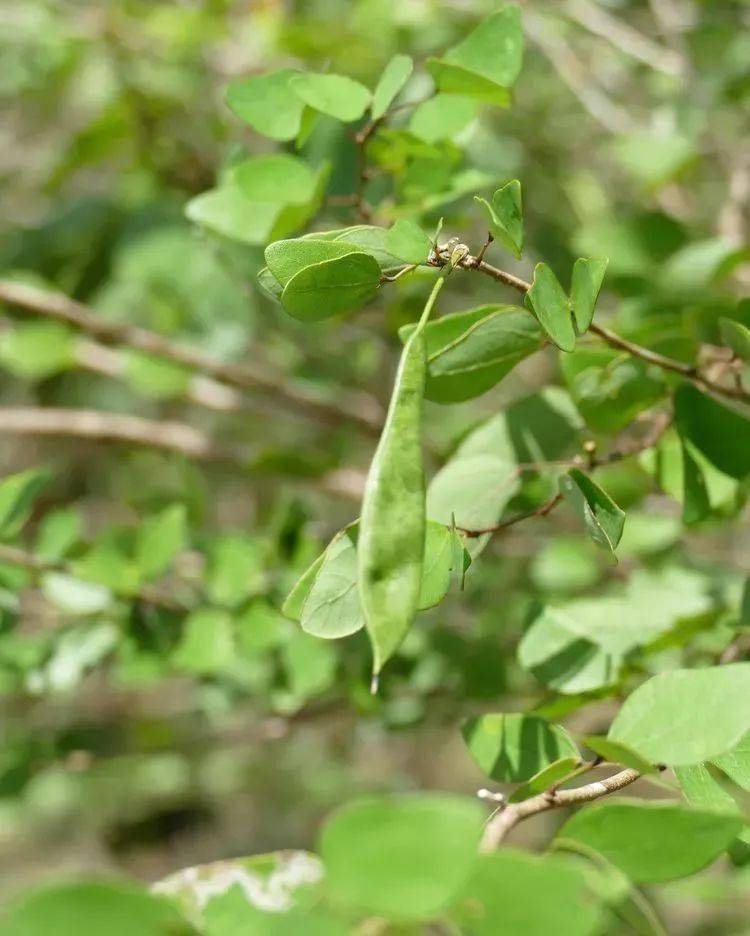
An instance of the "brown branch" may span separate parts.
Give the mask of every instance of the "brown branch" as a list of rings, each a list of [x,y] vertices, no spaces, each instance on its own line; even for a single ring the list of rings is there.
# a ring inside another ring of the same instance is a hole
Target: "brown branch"
[[[27,406],[0,407],[0,434],[81,438],[96,441],[117,442],[161,449],[177,453],[196,460],[222,462],[243,468],[251,464],[252,452],[245,446],[222,446],[208,433],[182,422],[150,419],[132,415],[97,410]],[[317,490],[356,501],[360,500],[364,482],[363,473],[352,470],[335,470],[311,481]]]
[[[129,414],[83,409],[19,406],[0,408],[0,433],[49,436],[69,436],[100,441],[118,441],[170,450],[198,460],[223,459],[237,460],[239,453],[219,449],[207,433],[181,422],[152,420]]]
[[[495,850],[518,823],[532,816],[557,808],[584,804],[627,787],[641,777],[641,773],[629,767],[612,776],[569,790],[548,790],[526,800],[504,806],[487,823],[480,848],[485,853]]]
[[[564,5],[564,13],[592,33],[608,41],[622,53],[643,63],[655,70],[671,76],[680,76],[684,71],[684,64],[682,56],[672,49],[661,46],[623,20],[619,19],[591,0],[568,0]]]
[[[183,395],[191,403],[219,412],[242,412],[250,409],[248,398],[235,388],[200,374],[191,374]],[[123,352],[82,336],[75,344],[73,351],[76,362],[82,369],[117,380],[127,380],[127,362]]]
[[[0,279],[0,300],[21,309],[70,324],[102,340],[126,345],[184,366],[247,392],[260,392],[294,412],[302,412],[334,424],[344,420],[354,422],[370,434],[378,434],[382,424],[382,409],[372,397],[347,388],[340,393],[338,403],[324,400],[300,387],[286,383],[279,377],[246,364],[229,363],[218,361],[197,348],[175,343],[163,336],[138,326],[108,321],[88,307],[62,294],[40,289],[10,280]]]
[[[707,391],[729,398],[750,403],[750,392],[735,384],[731,386],[717,383],[704,374],[696,366],[687,364],[660,354],[626,339],[602,325],[593,322],[588,329],[609,345],[664,370],[668,370],[692,381]],[[516,276],[491,265],[479,257],[469,254],[457,265],[468,270],[476,270],[505,285],[509,286],[524,295],[530,289],[532,284]],[[438,249],[432,265],[443,266],[448,262],[447,254]]]
[[[49,572],[60,572],[70,575],[76,574],[71,563],[60,561],[49,560],[17,547],[6,544],[0,544],[0,562],[18,566],[38,574]],[[171,610],[181,612],[189,610],[187,606],[161,588],[153,585],[145,584],[138,588],[132,597],[141,602]]]
[[[587,450],[588,457],[585,462],[580,455],[569,460],[554,463],[562,467],[586,467],[592,471],[600,467],[618,462],[638,454],[654,446],[671,425],[672,421],[671,413],[664,412],[657,415],[646,433],[640,439],[632,440],[625,438],[607,455],[600,457],[595,457],[593,446]],[[563,494],[557,493],[537,508],[514,516],[495,525],[479,529],[458,528],[464,535],[470,538],[501,532],[525,520],[545,516],[552,512],[563,500]],[[518,470],[528,469],[532,470],[540,468],[543,464],[530,463],[516,466]]]
[[[460,527],[456,527],[459,531],[469,538],[475,538],[487,534],[496,533],[501,532],[525,520],[533,518],[546,516],[562,501],[562,494],[557,493],[538,508],[514,516],[495,525],[479,529],[467,529]]]

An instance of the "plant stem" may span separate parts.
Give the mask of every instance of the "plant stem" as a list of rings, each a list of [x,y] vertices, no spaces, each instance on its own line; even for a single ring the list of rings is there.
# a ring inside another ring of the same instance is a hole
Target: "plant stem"
[[[517,824],[534,815],[557,808],[578,805],[589,802],[624,788],[633,783],[641,777],[640,772],[630,767],[609,777],[569,790],[548,790],[521,802],[508,805],[495,814],[486,825],[480,848],[484,853],[494,851]]]
[[[728,386],[716,383],[701,372],[696,366],[687,364],[660,354],[626,339],[607,328],[593,322],[588,329],[608,344],[648,363],[678,374],[692,381],[707,391],[729,398],[750,403],[750,392],[738,385]],[[468,270],[476,270],[525,295],[532,285],[528,282],[488,263],[479,256],[467,255],[458,265]],[[438,251],[437,265],[444,266],[448,258]]]
[[[140,327],[109,321],[87,306],[60,293],[44,290],[11,280],[0,279],[0,302],[74,326],[106,342],[122,344],[173,362],[247,392],[263,393],[294,412],[303,412],[334,424],[346,420],[356,423],[370,435],[379,435],[383,417],[380,405],[370,397],[347,388],[337,395],[338,402],[324,401],[306,390],[285,381],[279,377],[246,364],[238,364],[219,361],[197,348],[176,343],[159,334]]]

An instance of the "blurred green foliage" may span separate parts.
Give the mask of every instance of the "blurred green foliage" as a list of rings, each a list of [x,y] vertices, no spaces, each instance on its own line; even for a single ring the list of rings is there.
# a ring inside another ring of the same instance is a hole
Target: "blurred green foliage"
[[[438,787],[471,794],[486,780],[461,744],[459,723],[489,711],[534,711],[582,735],[605,734],[620,698],[655,673],[710,665],[746,631],[747,421],[660,368],[584,336],[570,354],[538,348],[537,329],[519,337],[510,373],[493,361],[469,391],[450,356],[428,379],[424,426],[430,519],[475,529],[539,508],[554,490],[556,461],[612,451],[619,431],[637,430],[676,392],[677,424],[641,453],[599,467],[596,485],[627,514],[616,564],[591,542],[570,507],[465,545],[475,560],[440,605],[422,613],[383,676],[379,697],[369,695],[371,652],[364,631],[334,643],[313,636],[280,610],[293,585],[339,531],[353,521],[404,335],[421,311],[433,277],[424,268],[379,291],[375,303],[347,317],[301,325],[270,296],[281,277],[257,280],[270,240],[359,224],[418,224],[405,238],[363,245],[379,262],[361,290],[374,295],[379,272],[426,240],[444,217],[441,243],[456,235],[478,253],[489,224],[498,239],[487,258],[529,281],[541,260],[565,303],[577,257],[610,258],[596,316],[622,336],[732,386],[747,376],[750,165],[750,6],[740,0],[524,3],[525,61],[511,96],[477,47],[462,55],[460,42],[499,8],[493,0],[456,4],[434,0],[226,0],[0,1],[3,121],[0,160],[1,281],[61,292],[90,308],[108,325],[143,328],[215,360],[223,370],[206,375],[181,362],[3,304],[0,337],[0,432],[7,441],[0,467],[0,861],[8,894],[59,874],[122,871],[151,882],[183,867],[290,846],[312,846],[319,818],[356,793]],[[482,861],[465,893],[447,883],[458,924],[489,933],[470,908],[518,896],[523,932],[548,931],[599,932],[603,916],[577,894],[629,894],[615,855],[594,884],[570,855],[544,863],[510,848]],[[416,61],[395,101],[425,101],[396,113],[366,141],[367,174],[351,130],[351,86],[334,103],[313,84],[292,123],[263,136],[226,86],[284,69],[344,75],[372,90],[396,53]],[[747,914],[746,857],[741,832],[724,860],[695,878],[648,892],[670,933],[740,933]],[[497,303],[520,301],[488,278],[456,270],[442,291],[441,313],[479,311],[481,349],[496,339]],[[48,913],[79,927],[75,898],[62,888],[25,899],[15,933],[30,935]],[[173,924],[169,905],[118,883],[108,895],[148,933]],[[234,889],[215,902],[212,935],[271,926]],[[351,896],[346,854],[330,856],[337,836],[351,835],[339,813],[321,841],[343,903],[383,911],[371,893]],[[523,183],[523,260],[512,210],[499,192],[514,177]],[[612,528],[599,492],[578,507],[589,528]],[[735,838],[739,820],[709,830],[706,862]],[[70,410],[97,411],[96,433],[62,430]],[[665,817],[663,837],[689,838],[680,811]],[[309,855],[296,871],[312,890],[321,873]],[[533,897],[541,891],[558,897],[552,921]],[[408,894],[398,899],[405,920],[433,910],[428,900],[408,913]],[[80,883],[91,907],[111,885]],[[43,413],[58,429],[17,433]],[[678,773],[687,800],[702,810],[708,803]],[[447,873],[435,821],[434,874]],[[577,836],[585,846],[600,834],[594,818]],[[339,932],[320,909],[319,932]],[[449,826],[450,808],[436,801],[433,809]],[[289,291],[285,308],[307,310]],[[381,892],[394,899],[386,866]],[[221,377],[244,368],[239,385]],[[309,914],[295,924],[315,933]]]

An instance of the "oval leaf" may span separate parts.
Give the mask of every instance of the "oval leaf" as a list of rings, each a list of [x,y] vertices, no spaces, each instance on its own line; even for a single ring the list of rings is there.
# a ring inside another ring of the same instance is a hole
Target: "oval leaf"
[[[361,252],[355,251],[334,259],[312,264],[300,270],[288,281],[281,295],[281,302],[287,312],[295,318],[307,322],[319,321],[341,313],[349,312],[361,307],[374,298],[377,293],[380,280],[380,267],[373,257]]]
[[[674,802],[618,801],[598,804],[581,810],[562,827],[557,838],[559,843],[573,842],[594,850],[636,882],[660,882],[692,874],[711,862],[728,847],[743,826],[739,817],[689,808]]]
[[[529,715],[517,714],[491,714],[468,719],[462,727],[463,736],[471,755],[486,775],[499,782],[517,782],[529,780],[544,768],[561,759],[571,757],[578,760],[580,755],[575,743],[561,727],[547,723],[544,719]]]
[[[679,669],[657,675],[641,685],[628,697],[612,723],[609,733],[611,739],[624,743],[655,764],[688,765],[712,759],[734,747],[750,728],[750,662],[691,670]]]
[[[398,920],[429,919],[450,902],[465,883],[474,864],[483,822],[483,810],[470,799],[444,794],[365,799],[349,804],[330,817],[322,829],[319,850],[324,862],[327,886],[338,900],[356,909]]]
[[[410,56],[398,54],[393,56],[384,69],[374,91],[371,112],[373,120],[380,120],[384,115],[396,97],[403,88],[411,75],[413,68],[413,62]]]
[[[525,301],[550,339],[563,351],[571,352],[575,349],[576,335],[574,330],[570,303],[556,276],[546,263],[538,263],[535,268],[533,284],[526,294]]]
[[[345,76],[333,74],[300,73],[290,79],[291,87],[300,100],[314,109],[345,122],[358,120],[371,102],[371,93],[364,85]]]

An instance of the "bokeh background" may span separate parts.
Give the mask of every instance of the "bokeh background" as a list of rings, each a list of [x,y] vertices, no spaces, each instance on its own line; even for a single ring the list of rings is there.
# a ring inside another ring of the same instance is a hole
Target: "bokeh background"
[[[254,282],[264,246],[223,239],[186,221],[183,207],[238,157],[275,148],[230,113],[222,97],[230,79],[290,64],[348,74],[372,87],[392,53],[407,52],[419,61],[455,42],[497,4],[477,0],[0,0],[0,268],[4,276],[53,287],[114,321],[146,327],[260,374],[258,387],[244,394],[190,381],[182,369],[7,306],[0,308],[0,473],[46,465],[51,476],[18,542],[38,553],[94,560],[116,584],[128,575],[128,540],[149,516],[183,504],[187,534],[166,586],[189,599],[206,588],[220,618],[212,646],[185,642],[182,615],[121,601],[103,607],[21,567],[0,564],[0,896],[41,880],[87,871],[117,871],[150,882],[189,864],[280,848],[311,846],[321,816],[357,792],[389,789],[454,789],[472,793],[486,782],[463,749],[458,724],[465,713],[539,704],[547,690],[516,664],[515,651],[530,609],[540,601],[624,592],[636,614],[658,613],[697,637],[644,654],[640,670],[655,670],[680,654],[713,660],[727,639],[721,619],[733,609],[750,547],[740,489],[726,490],[716,517],[685,537],[677,503],[655,486],[652,467],[634,458],[610,470],[606,488],[630,514],[620,564],[612,567],[563,514],[514,529],[495,541],[468,575],[465,590],[422,618],[374,700],[367,691],[368,646],[361,634],[335,645],[308,638],[277,611],[290,585],[335,531],[353,518],[374,442],[369,427],[387,401],[399,346],[397,328],[417,315],[426,287],[418,277],[350,320],[302,328],[268,300]],[[511,109],[488,111],[426,165],[404,170],[400,191],[428,227],[444,214],[446,235],[459,234],[477,249],[484,237],[481,214],[470,198],[514,177],[522,179],[528,250],[505,267],[528,277],[537,258],[565,271],[578,255],[607,254],[611,260],[602,308],[626,329],[646,336],[713,319],[747,293],[750,184],[750,4],[715,0],[531,0],[523,5],[527,55]],[[684,883],[659,888],[654,898],[674,933],[740,933],[750,906],[750,873],[720,865]],[[546,351],[524,363],[501,385],[477,401],[445,408],[429,404],[425,423],[432,471],[477,421],[550,384],[576,386]],[[345,197],[357,184],[356,148],[341,125],[323,118],[301,153],[310,163],[333,162],[328,204],[314,223],[319,229],[353,223]],[[590,436],[628,421],[628,363],[614,359],[599,376]],[[63,410],[96,410],[100,435],[116,435],[120,415],[140,415],[152,429],[143,444],[83,438]],[[497,297],[494,285],[466,275],[448,285],[443,310],[466,308]],[[199,457],[165,449],[158,424],[166,421],[199,433],[207,448]],[[615,704],[606,700],[569,713],[568,724],[591,733],[606,728]],[[375,175],[367,191],[381,223],[389,223],[387,184]],[[533,846],[560,817],[542,817],[518,834]],[[39,422],[54,407],[52,436],[40,434]],[[405,96],[420,97],[423,72]]]

